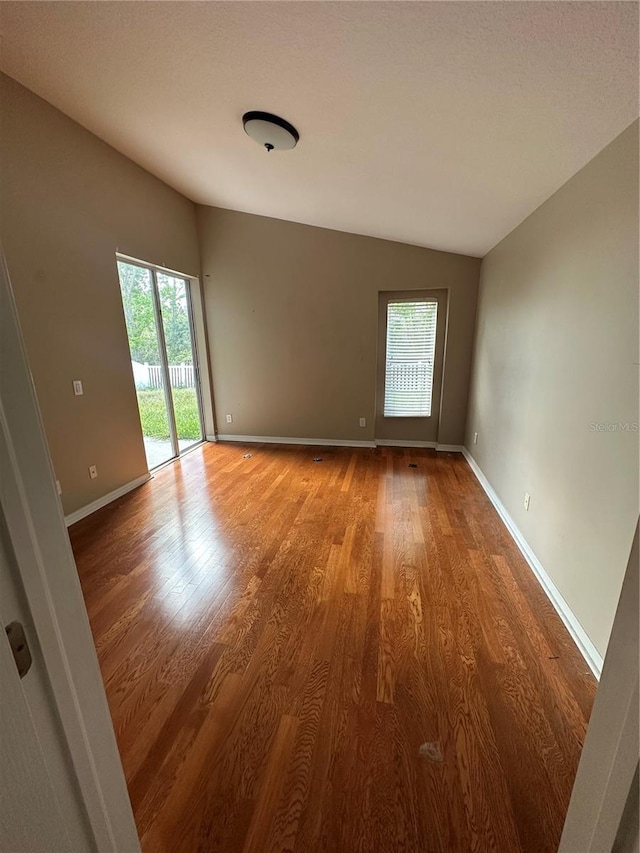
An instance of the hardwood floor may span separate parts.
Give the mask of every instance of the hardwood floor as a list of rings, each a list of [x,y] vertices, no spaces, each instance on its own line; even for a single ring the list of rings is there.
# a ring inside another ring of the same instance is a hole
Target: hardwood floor
[[[462,456],[426,450],[314,448],[209,444],[159,472],[151,482],[75,525],[70,531],[144,853],[195,853],[199,851],[323,851],[377,853],[408,851],[539,853],[556,851],[595,691],[593,677]]]

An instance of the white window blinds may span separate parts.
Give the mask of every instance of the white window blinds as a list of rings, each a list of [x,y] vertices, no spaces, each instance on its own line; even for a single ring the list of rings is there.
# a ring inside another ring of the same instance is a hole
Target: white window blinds
[[[431,415],[431,406],[437,317],[437,302],[433,300],[388,302],[387,310],[386,354],[384,408],[384,417],[426,417]]]

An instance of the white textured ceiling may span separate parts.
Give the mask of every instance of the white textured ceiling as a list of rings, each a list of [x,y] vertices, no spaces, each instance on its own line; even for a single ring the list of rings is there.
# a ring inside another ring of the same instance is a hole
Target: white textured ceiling
[[[2,70],[194,201],[336,229],[481,256],[631,123],[638,114],[638,5],[629,2],[1,2]],[[240,116],[250,108],[278,113],[296,126],[302,138],[294,151],[266,153],[244,134]]]

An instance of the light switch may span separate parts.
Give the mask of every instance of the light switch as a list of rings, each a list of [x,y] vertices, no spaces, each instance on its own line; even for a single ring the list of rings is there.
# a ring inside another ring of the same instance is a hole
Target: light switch
[[[73,384],[74,395],[78,396],[83,395],[83,388],[81,380],[75,380],[74,379]]]

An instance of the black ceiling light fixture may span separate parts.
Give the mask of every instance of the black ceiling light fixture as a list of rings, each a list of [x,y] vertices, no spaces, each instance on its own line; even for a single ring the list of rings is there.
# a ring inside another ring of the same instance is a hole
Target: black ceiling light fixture
[[[248,111],[241,117],[246,134],[263,147],[269,152],[273,150],[289,150],[295,147],[299,139],[299,133],[289,122],[275,115],[261,111]]]

